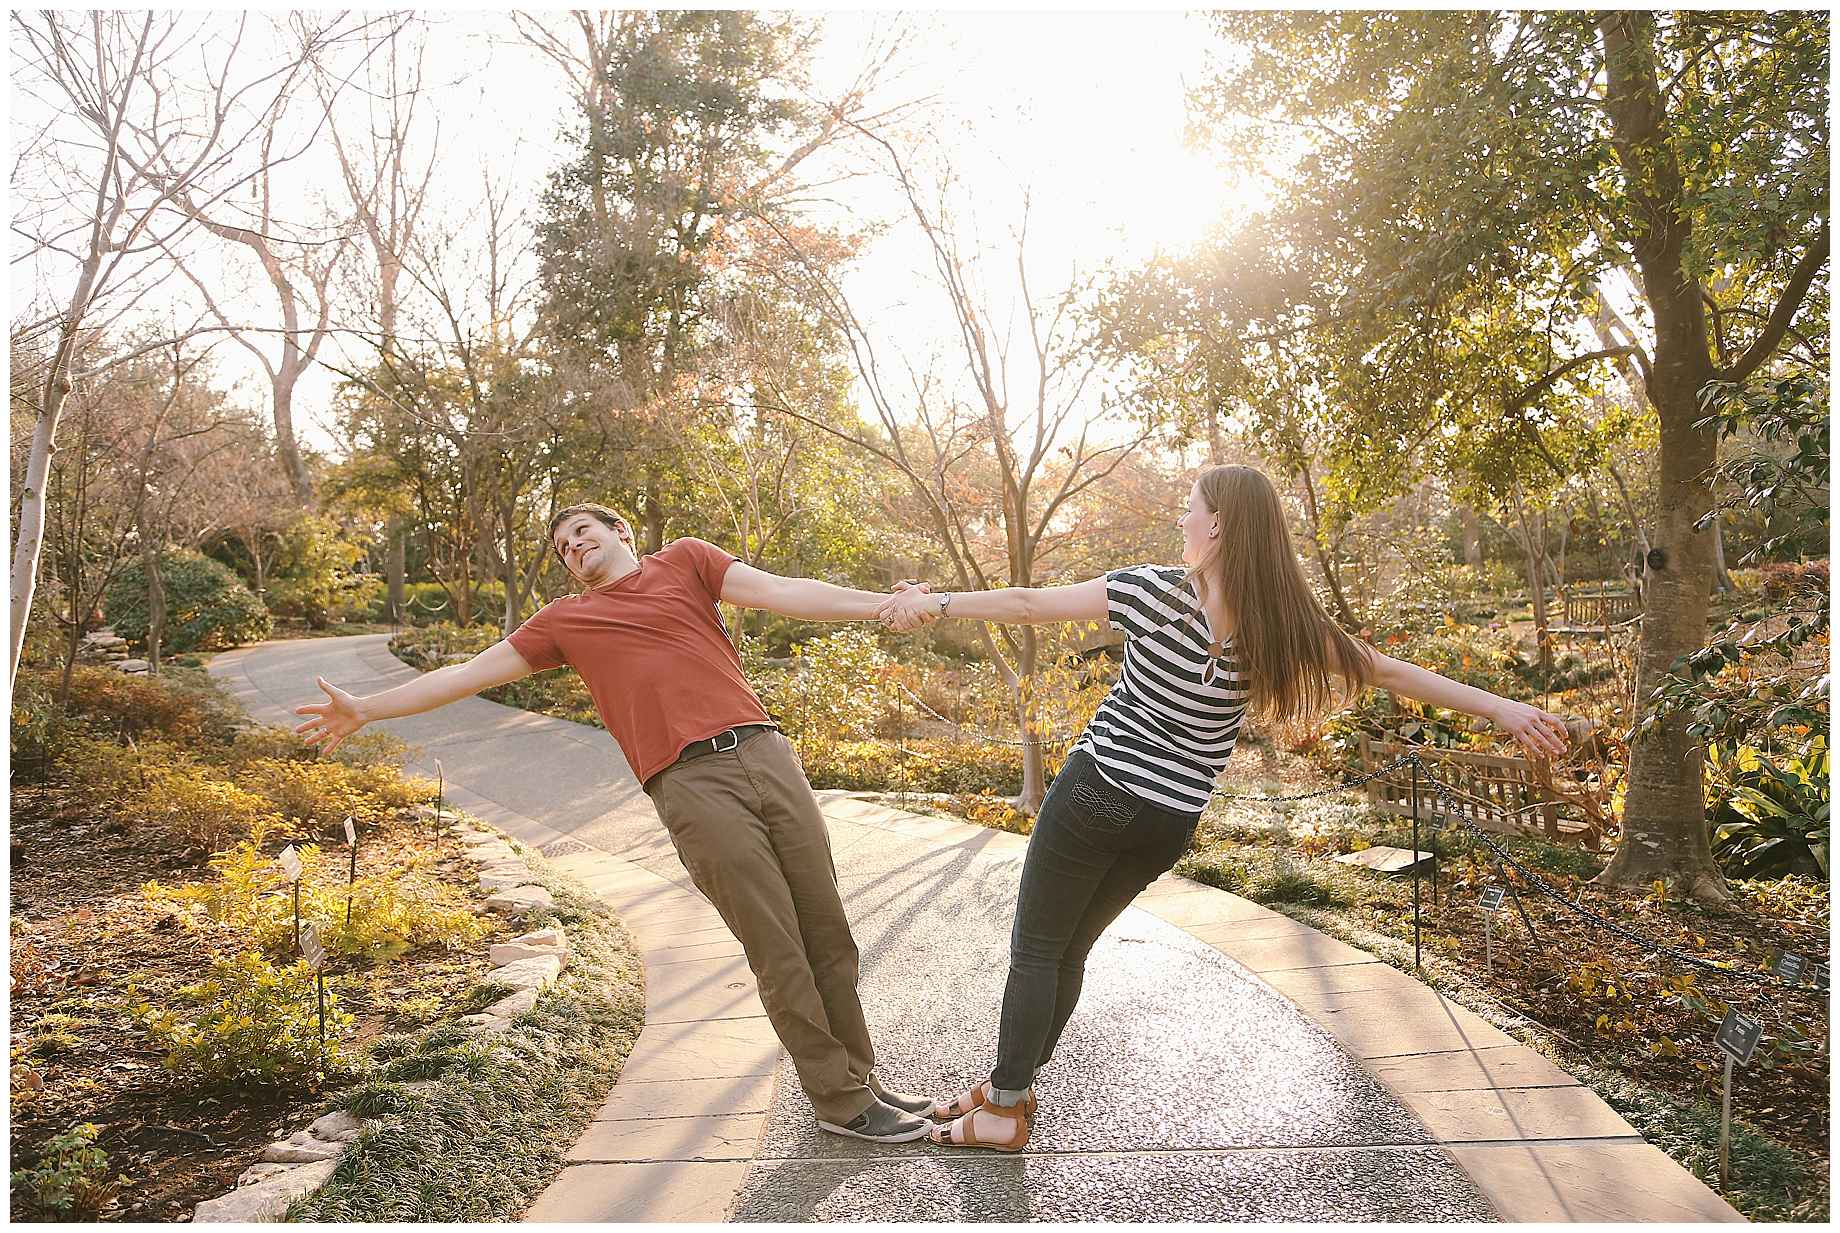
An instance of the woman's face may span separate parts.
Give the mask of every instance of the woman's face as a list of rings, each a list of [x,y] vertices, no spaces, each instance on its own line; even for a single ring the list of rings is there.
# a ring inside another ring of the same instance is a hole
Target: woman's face
[[[1183,534],[1183,563],[1192,569],[1206,560],[1217,536],[1218,516],[1209,510],[1197,483],[1191,486],[1186,512],[1177,523]]]

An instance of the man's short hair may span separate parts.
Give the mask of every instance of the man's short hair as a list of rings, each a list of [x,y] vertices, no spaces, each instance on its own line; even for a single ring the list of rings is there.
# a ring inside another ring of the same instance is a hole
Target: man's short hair
[[[623,516],[613,509],[597,503],[584,502],[569,505],[560,510],[553,516],[548,525],[547,539],[552,550],[561,558],[561,553],[556,549],[554,539],[556,529],[567,519],[578,514],[590,514],[610,529],[617,529],[617,523],[625,521]]]

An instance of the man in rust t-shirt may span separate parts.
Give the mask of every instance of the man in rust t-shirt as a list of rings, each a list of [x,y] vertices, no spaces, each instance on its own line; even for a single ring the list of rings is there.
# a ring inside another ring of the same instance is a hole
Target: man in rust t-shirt
[[[874,620],[888,596],[765,573],[700,539],[680,539],[641,559],[634,555],[630,525],[611,509],[586,503],[561,510],[550,525],[551,546],[585,591],[550,602],[502,641],[470,660],[362,699],[319,680],[330,701],[295,708],[312,717],[296,730],[328,751],[366,722],[418,713],[537,671],[569,664],[584,678],[602,718],[652,800],[688,873],[743,945],[768,1017],[792,1059],[821,1126],[835,1133],[878,1141],[904,1141],[924,1136],[932,1100],[884,1090],[873,1073],[874,1054],[857,992],[858,954],[838,893],[827,828],[792,746],[776,729],[748,684],[719,616],[718,600],[810,620]]]

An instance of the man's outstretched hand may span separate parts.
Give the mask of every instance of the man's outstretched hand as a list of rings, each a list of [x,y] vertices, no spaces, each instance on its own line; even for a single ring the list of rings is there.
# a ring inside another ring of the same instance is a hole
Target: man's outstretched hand
[[[316,682],[329,699],[323,704],[305,704],[294,708],[294,714],[313,716],[295,727],[295,731],[309,747],[317,746],[329,754],[347,737],[367,722],[360,712],[357,699],[353,695],[330,684],[322,677],[316,677]]]
[[[912,580],[902,580],[895,584],[889,597],[878,610],[878,619],[886,626],[896,632],[908,632],[938,620],[940,616],[937,606],[930,598],[930,585]]]

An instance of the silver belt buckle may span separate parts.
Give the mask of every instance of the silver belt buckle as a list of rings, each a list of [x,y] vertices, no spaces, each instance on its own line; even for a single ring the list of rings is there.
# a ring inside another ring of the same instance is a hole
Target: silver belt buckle
[[[739,746],[739,734],[732,728],[715,735],[712,739],[712,752],[725,752],[733,750]],[[721,744],[723,737],[730,737],[730,743],[726,745]]]

